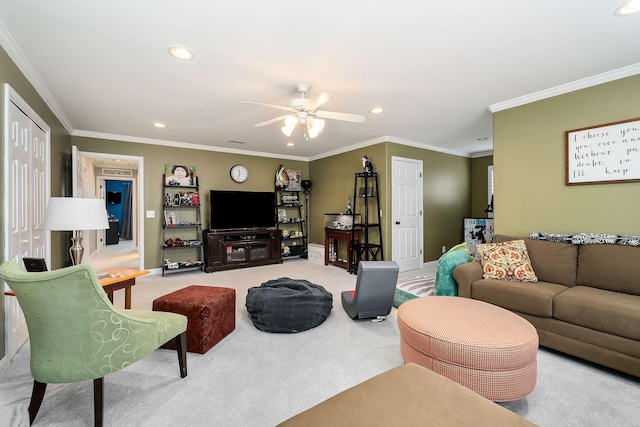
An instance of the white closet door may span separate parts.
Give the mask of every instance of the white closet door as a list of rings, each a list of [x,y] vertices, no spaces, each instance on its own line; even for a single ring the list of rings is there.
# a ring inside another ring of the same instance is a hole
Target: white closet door
[[[4,100],[5,110],[4,123],[8,130],[7,138],[4,142],[5,174],[4,186],[5,196],[5,214],[4,218],[5,240],[6,258],[22,264],[22,257],[42,257],[50,264],[50,233],[42,228],[46,206],[50,193],[50,143],[49,139],[50,129],[39,117],[6,83],[4,89]],[[5,297],[5,353],[11,359],[28,337],[28,333],[23,313],[15,297]]]
[[[47,231],[42,228],[48,195],[47,187],[48,183],[48,178],[49,146],[45,132],[33,122],[31,124],[31,131],[30,144],[32,149],[30,155],[31,191],[27,193],[31,228],[31,257],[47,258],[48,239],[49,235]]]
[[[21,263],[23,257],[29,255],[31,243],[28,198],[24,196],[29,192],[29,166],[30,160],[29,145],[31,121],[17,106],[9,102],[9,126],[8,157],[7,206],[9,214],[6,220],[8,224],[8,251],[8,259]],[[15,297],[5,297],[7,344],[7,354],[11,359],[28,337],[26,323],[23,313]]]

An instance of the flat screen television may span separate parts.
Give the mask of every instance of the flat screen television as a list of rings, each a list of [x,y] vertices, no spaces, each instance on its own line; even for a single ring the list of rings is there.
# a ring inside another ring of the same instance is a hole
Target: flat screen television
[[[215,230],[244,229],[270,228],[275,226],[276,223],[275,192],[234,191],[216,190],[210,190],[210,229]]]
[[[122,193],[117,191],[111,191],[107,192],[107,202],[113,204],[120,204],[122,199]]]

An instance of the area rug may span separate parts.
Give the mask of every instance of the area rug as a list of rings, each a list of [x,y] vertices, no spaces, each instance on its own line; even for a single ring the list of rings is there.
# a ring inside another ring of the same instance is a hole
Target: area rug
[[[399,279],[396,287],[393,306],[397,308],[401,304],[411,299],[427,296],[431,296],[435,295],[435,278],[418,276],[414,278],[407,278]]]

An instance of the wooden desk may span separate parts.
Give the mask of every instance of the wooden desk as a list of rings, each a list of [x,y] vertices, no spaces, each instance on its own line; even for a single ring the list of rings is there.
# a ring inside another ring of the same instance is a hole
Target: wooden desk
[[[325,243],[324,247],[325,251],[324,260],[324,264],[326,265],[330,264],[345,268],[347,271],[351,271],[352,259],[352,251],[351,242],[352,230],[343,230],[339,229],[325,228]],[[338,260],[337,256],[338,252],[338,245],[340,240],[345,241],[347,254],[346,258],[346,262]],[[330,260],[329,255],[330,245],[334,248],[336,255],[336,260]],[[354,237],[354,243],[359,243],[359,230],[353,231]]]
[[[107,277],[99,280],[111,303],[113,303],[113,292],[121,289],[125,289],[125,304],[124,302],[125,309],[131,309],[131,287],[135,285],[135,278],[148,274],[150,271],[144,270],[112,269],[105,271],[109,274],[116,277]],[[8,296],[14,296],[16,295],[10,290],[3,293]]]

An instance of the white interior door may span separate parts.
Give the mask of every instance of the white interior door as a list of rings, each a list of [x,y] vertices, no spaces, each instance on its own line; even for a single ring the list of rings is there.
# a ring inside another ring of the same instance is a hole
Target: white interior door
[[[50,266],[50,234],[42,228],[45,208],[50,195],[49,140],[49,129],[21,98],[5,83],[4,90],[5,132],[3,136],[4,145],[5,173],[4,177],[5,209],[4,221],[5,237],[5,251],[8,259],[20,263],[25,256],[44,258]],[[28,338],[28,333],[23,313],[15,297],[5,297],[5,352],[10,359]]]
[[[422,208],[423,204],[422,161],[418,160],[396,157],[392,157],[392,259],[398,263],[401,272],[422,268],[423,237]]]

